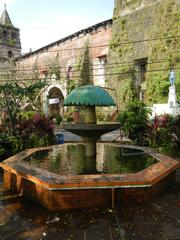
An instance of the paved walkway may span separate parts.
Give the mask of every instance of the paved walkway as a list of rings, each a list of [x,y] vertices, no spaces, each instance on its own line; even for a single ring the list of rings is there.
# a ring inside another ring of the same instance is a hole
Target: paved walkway
[[[63,240],[82,240],[153,240],[180,240],[180,186],[176,185],[149,203],[140,205],[135,204],[128,206],[124,205],[119,208],[114,210],[108,209],[85,209],[56,213],[49,213],[44,209],[28,200],[22,199],[18,199],[4,202],[0,202],[0,240],[38,240],[42,239]]]

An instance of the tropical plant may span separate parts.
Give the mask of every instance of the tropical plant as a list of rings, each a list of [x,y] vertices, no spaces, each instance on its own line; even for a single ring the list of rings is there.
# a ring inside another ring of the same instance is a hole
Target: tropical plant
[[[31,102],[33,105],[33,101],[37,92],[38,91],[45,86],[45,83],[40,81],[35,82],[30,85],[26,87],[19,84],[15,82],[10,81],[0,85],[1,103],[2,106],[6,109],[7,109],[7,113],[9,118],[10,124],[10,132],[14,135],[16,135],[16,128],[19,123],[19,118],[22,104],[26,102]]]
[[[55,143],[55,137],[53,131],[54,125],[51,119],[50,118],[38,113],[37,113],[31,118],[22,120],[18,127],[18,134],[21,138],[23,143],[23,147],[24,149],[28,148],[44,146],[51,145]]]
[[[180,116],[173,117],[173,116],[166,114],[160,116],[156,116],[151,124],[151,130],[149,136],[149,142],[150,146],[155,148],[159,150],[160,152],[172,155],[176,155],[180,154],[180,151],[178,150],[180,146]]]
[[[150,111],[145,104],[137,99],[136,99],[131,103],[129,105],[126,111],[120,113],[118,117],[118,121],[121,123],[122,129],[128,136],[131,139],[137,144],[139,145],[143,145],[147,144],[147,131],[149,127],[148,124],[149,117]]]
[[[0,161],[5,159],[11,156],[16,153],[21,151],[23,148],[23,144],[21,138],[18,136],[14,136],[10,135],[7,133],[0,133]]]
[[[55,136],[53,131],[54,125],[51,119],[43,115],[38,113],[34,113],[34,115],[27,118],[28,114],[24,114],[26,117],[21,118],[21,120],[17,126],[16,129],[16,135],[13,135],[4,130],[0,134],[0,161],[1,161],[25,149],[30,148],[37,147],[41,147],[50,145],[55,144]]]
[[[169,127],[172,133],[172,137],[173,139],[180,148],[180,115],[177,116],[173,118],[172,117],[170,122],[169,120]]]

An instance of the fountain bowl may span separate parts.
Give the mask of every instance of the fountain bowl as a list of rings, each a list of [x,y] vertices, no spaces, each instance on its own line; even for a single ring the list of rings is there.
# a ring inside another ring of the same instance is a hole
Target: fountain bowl
[[[120,123],[96,124],[78,123],[73,123],[75,124],[69,123],[63,123],[62,125],[61,123],[61,128],[78,135],[82,137],[91,137],[97,139],[102,135],[114,130],[118,129],[119,128],[120,130],[121,125]]]

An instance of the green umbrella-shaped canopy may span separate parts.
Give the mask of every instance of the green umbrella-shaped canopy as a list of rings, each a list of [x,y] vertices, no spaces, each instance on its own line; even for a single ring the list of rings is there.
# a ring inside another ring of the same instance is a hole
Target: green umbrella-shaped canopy
[[[67,97],[63,104],[66,106],[114,106],[116,105],[113,99],[109,94],[109,93],[102,88],[102,87],[91,85],[85,85],[87,86],[82,86],[73,90]]]

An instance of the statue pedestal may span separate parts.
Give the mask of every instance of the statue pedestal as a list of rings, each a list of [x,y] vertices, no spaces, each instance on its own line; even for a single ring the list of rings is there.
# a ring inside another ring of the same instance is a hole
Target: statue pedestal
[[[170,86],[169,88],[168,103],[169,108],[173,108],[177,107],[177,103],[176,94],[175,86]]]
[[[176,95],[176,91],[175,86],[170,86],[169,89],[168,102],[165,104],[153,104],[153,112],[152,116],[155,117],[157,115],[170,114],[174,116],[179,115],[180,113],[180,109],[179,105],[177,101]]]
[[[168,104],[168,106],[170,114],[172,114],[174,116],[178,115],[179,113],[180,115],[180,108],[178,106],[176,95],[176,91],[175,86],[170,86],[169,89]]]

